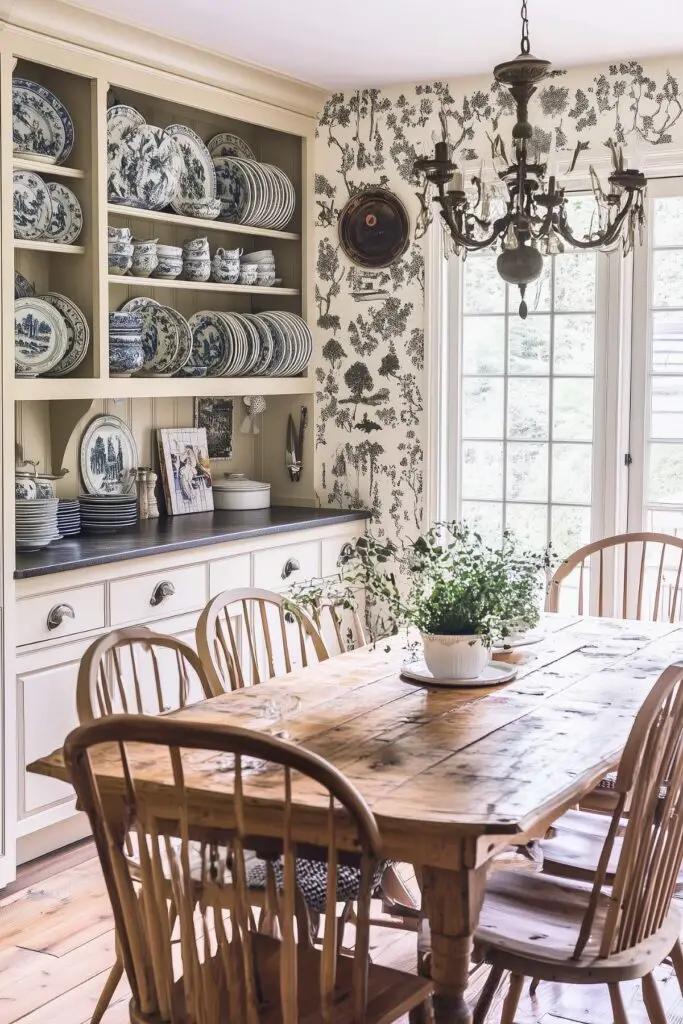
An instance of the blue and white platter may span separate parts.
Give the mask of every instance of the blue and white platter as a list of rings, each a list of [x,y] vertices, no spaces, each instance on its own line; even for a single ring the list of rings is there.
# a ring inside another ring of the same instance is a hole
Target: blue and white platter
[[[20,377],[33,377],[49,372],[60,362],[67,349],[67,328],[64,318],[58,309],[49,302],[39,298],[29,297],[15,300],[14,306],[15,358],[15,376]]]
[[[80,447],[80,465],[84,486],[89,495],[94,495],[127,505],[124,495],[128,495],[131,501],[136,500],[130,495],[135,486],[135,474],[138,464],[137,447],[132,433],[126,423],[116,416],[104,415],[93,418],[82,436]],[[86,509],[95,504],[89,496],[84,496],[85,500],[81,500],[82,519]],[[114,508],[114,504],[103,507]]]
[[[225,370],[232,360],[234,349],[233,334],[225,320],[217,313],[205,310],[195,313],[188,321],[194,342],[189,366],[206,367],[208,376],[222,376]]]
[[[126,182],[133,153],[131,144],[139,127],[145,124],[144,116],[132,107],[124,104],[116,104],[107,110],[107,150],[108,172],[108,197],[111,202],[125,203],[127,196]]]
[[[201,138],[190,128],[181,124],[172,124],[165,129],[167,135],[174,139],[181,153],[182,163],[177,194],[171,201],[172,208],[179,214],[186,213],[187,203],[216,198],[216,174],[211,155]]]
[[[66,351],[58,363],[44,375],[54,377],[61,377],[73,372],[85,357],[88,349],[90,335],[88,322],[79,307],[67,296],[55,292],[51,292],[41,296],[43,300],[51,304],[62,316],[66,325],[67,339]]]
[[[31,171],[15,170],[13,174],[13,218],[15,238],[33,240],[44,237],[48,230],[52,217],[52,207],[50,194],[45,183],[40,176]]]
[[[12,123],[14,152],[50,164],[63,164],[70,154],[74,143],[74,125],[68,111],[55,94],[38,83],[21,78],[14,78],[12,84]]]
[[[51,241],[66,244],[73,244],[79,236],[83,226],[83,215],[79,200],[71,189],[59,182],[49,182],[46,187],[50,196],[52,215],[45,237]]]

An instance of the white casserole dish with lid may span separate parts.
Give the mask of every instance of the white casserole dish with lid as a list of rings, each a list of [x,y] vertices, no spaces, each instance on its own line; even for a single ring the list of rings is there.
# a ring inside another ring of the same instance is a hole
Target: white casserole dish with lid
[[[214,507],[218,510],[249,510],[266,508],[270,507],[270,484],[252,480],[242,473],[232,473],[226,475],[223,479],[213,482]]]

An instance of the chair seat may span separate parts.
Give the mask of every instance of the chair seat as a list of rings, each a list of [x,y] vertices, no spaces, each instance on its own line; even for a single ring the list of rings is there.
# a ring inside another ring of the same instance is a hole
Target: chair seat
[[[591,887],[579,882],[559,880],[549,875],[510,871],[494,873],[489,879],[479,924],[475,934],[475,959],[496,965],[515,974],[565,982],[606,983],[633,980],[649,974],[671,951],[680,931],[680,919],[675,909],[671,911],[662,929],[654,936],[623,953],[614,954],[607,959],[599,957],[596,941],[590,939],[580,959],[572,959],[582,921],[589,902]],[[608,896],[603,894],[596,909],[594,933],[600,935],[608,906]]]
[[[368,996],[364,1024],[391,1024],[429,998],[432,991],[432,981],[390,968],[370,964],[368,968]],[[280,955],[282,946],[279,940],[260,934],[252,934],[253,961],[258,981],[260,995],[259,1024],[282,1024],[280,1001]],[[298,1024],[324,1024],[318,980],[321,975],[321,952],[316,949],[305,949],[298,945]],[[352,979],[353,958],[342,954],[337,957],[337,965],[335,998],[329,1024],[354,1024]],[[183,995],[182,978],[175,985],[174,998],[178,1019],[183,1019]],[[147,1017],[132,1007],[131,1020],[139,1024],[157,1023],[157,1017]],[[227,1020],[227,1006],[217,1019]],[[213,960],[208,962],[208,969],[213,973]],[[206,963],[201,970],[208,970]],[[304,979],[310,979],[310,983],[304,983]]]

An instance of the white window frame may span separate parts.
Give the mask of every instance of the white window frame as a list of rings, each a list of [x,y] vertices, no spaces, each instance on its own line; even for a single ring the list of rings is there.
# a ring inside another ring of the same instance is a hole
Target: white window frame
[[[650,381],[652,342],[652,327],[649,314],[649,299],[651,291],[651,265],[654,212],[654,200],[660,198],[683,197],[683,176],[657,178],[649,183],[646,213],[646,237],[634,254],[633,293],[633,323],[630,372],[631,376],[631,404],[629,446],[628,450],[632,461],[629,476],[627,528],[629,532],[641,532],[645,526],[645,487],[647,476],[647,452],[649,436],[650,410]]]

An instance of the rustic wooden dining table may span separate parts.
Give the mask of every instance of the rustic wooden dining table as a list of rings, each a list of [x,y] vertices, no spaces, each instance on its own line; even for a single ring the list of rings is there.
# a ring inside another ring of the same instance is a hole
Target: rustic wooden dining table
[[[430,969],[435,986],[436,1024],[472,1024],[466,993],[474,933],[483,900],[488,865],[504,845],[537,836],[616,764],[639,706],[663,668],[683,657],[683,629],[676,625],[550,615],[543,618],[538,642],[497,655],[518,667],[515,680],[493,688],[430,688],[402,679],[400,672],[406,657],[405,643],[398,638],[352,652],[270,682],[219,696],[173,713],[174,719],[231,724],[281,735],[325,757],[356,785],[377,817],[386,857],[415,864],[420,874],[431,945]],[[220,825],[226,808],[226,772],[210,760],[197,767],[192,809],[199,823]],[[308,842],[326,831],[327,804],[312,797],[303,785],[295,790],[294,837]],[[149,762],[141,760],[140,773],[154,783],[154,797],[161,807],[173,807],[173,785],[169,771]],[[260,781],[257,772],[250,785],[250,801],[265,820],[273,806],[267,775]],[[27,770],[69,781],[61,750],[31,764]],[[95,769],[115,793],[122,792],[121,773],[95,754]]]

